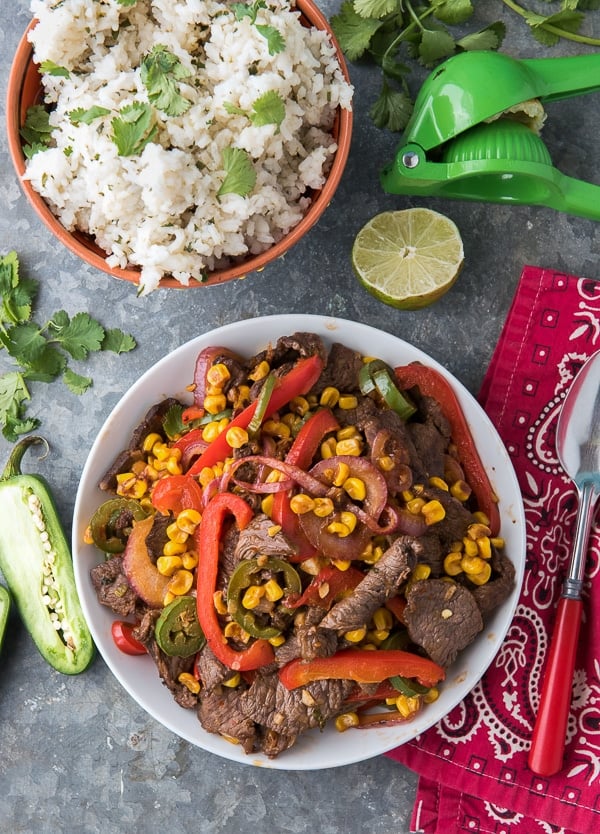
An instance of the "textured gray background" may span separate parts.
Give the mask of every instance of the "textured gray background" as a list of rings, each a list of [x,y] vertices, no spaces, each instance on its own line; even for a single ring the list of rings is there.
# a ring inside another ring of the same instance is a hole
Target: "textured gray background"
[[[72,313],[87,309],[107,324],[133,333],[140,347],[128,356],[101,355],[90,359],[83,372],[94,377],[94,387],[83,397],[72,396],[61,383],[32,386],[31,413],[41,417],[43,432],[52,443],[52,454],[38,469],[51,481],[64,525],[69,533],[77,484],[88,450],[107,415],[132,382],[162,356],[196,335],[238,319],[277,313],[317,313],[361,321],[399,335],[443,362],[473,393],[477,391],[501,329],[523,265],[527,263],[598,277],[599,226],[594,222],[561,215],[546,209],[398,198],[385,195],[378,186],[378,169],[392,157],[399,137],[374,128],[366,113],[379,88],[379,72],[372,66],[350,66],[355,90],[355,128],[350,159],[337,195],[314,230],[282,260],[244,281],[190,291],[159,290],[147,298],[137,298],[132,287],[83,265],[51,237],[24,199],[8,155],[4,128],[0,133],[0,252],[18,251],[22,272],[42,282],[35,316],[40,322],[61,307]],[[85,832],[168,831],[174,834],[253,831],[298,834],[407,834],[417,776],[383,757],[339,769],[298,773],[271,771],[230,763],[183,742],[146,715],[124,691],[99,657],[85,674],[72,679],[55,673],[44,663],[13,612],[0,662],[0,832],[79,834]],[[415,313],[398,312],[379,303],[358,286],[349,267],[349,248],[358,229],[378,211],[426,204],[453,217],[462,232],[467,257],[463,273],[452,291],[431,308]],[[556,166],[570,175],[599,183],[597,139],[600,129],[597,94],[552,105],[544,136]],[[509,29],[504,49],[517,57],[576,54],[586,48],[561,44],[550,52],[537,45],[520,19],[499,2],[479,0],[473,28],[503,17]],[[14,50],[29,20],[27,0],[1,0],[0,67],[2,122],[7,78]],[[327,14],[338,10],[340,0],[321,0]],[[10,445],[1,438],[0,460],[5,461]],[[600,13],[593,13],[595,35],[600,36]],[[424,74],[412,73],[414,92]],[[6,370],[6,357],[0,354],[0,368]]]

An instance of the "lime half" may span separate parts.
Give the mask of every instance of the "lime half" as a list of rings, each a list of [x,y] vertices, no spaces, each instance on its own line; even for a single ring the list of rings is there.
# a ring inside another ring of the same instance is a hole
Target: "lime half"
[[[372,218],[357,234],[352,249],[352,266],[359,281],[372,294],[385,303],[406,310],[418,309],[429,305],[446,293],[458,277],[464,261],[464,248],[458,228],[448,217],[426,208],[411,208],[404,210],[383,212]]]

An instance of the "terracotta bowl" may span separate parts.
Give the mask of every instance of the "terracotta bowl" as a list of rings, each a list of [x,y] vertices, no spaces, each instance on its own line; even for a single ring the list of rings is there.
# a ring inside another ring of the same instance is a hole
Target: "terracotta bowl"
[[[7,95],[7,127],[9,151],[15,168],[26,196],[45,225],[65,246],[89,264],[110,275],[136,284],[140,283],[140,268],[132,265],[124,269],[110,267],[106,262],[107,253],[97,246],[93,237],[78,231],[68,231],[54,215],[45,201],[22,176],[25,171],[25,161],[19,132],[25,120],[28,107],[43,102],[43,91],[38,67],[33,61],[33,49],[27,38],[28,33],[35,24],[35,19],[29,25],[18,46],[9,76]],[[346,164],[350,148],[353,116],[351,111],[340,108],[334,124],[333,134],[338,146],[327,181],[321,190],[311,192],[311,205],[300,222],[285,236],[268,250],[238,262],[227,268],[209,273],[205,281],[190,280],[189,287],[207,286],[245,277],[250,273],[261,270],[268,264],[282,256],[308,232],[321,216],[330,202],[338,186]],[[348,81],[348,71],[343,55],[336,42],[327,20],[311,0],[296,0],[296,7],[301,13],[301,23],[329,32],[335,46],[339,63],[344,75]],[[160,282],[159,287],[187,288],[174,278],[165,276]]]

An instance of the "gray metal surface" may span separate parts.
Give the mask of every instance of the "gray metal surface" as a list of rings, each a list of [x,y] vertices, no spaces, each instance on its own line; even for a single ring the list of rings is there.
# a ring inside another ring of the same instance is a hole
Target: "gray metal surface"
[[[4,127],[0,133],[0,252],[18,251],[22,272],[42,282],[35,315],[40,322],[62,307],[71,313],[87,309],[108,325],[134,333],[140,347],[128,356],[98,355],[86,362],[85,373],[93,377],[95,386],[82,398],[71,394],[61,384],[33,385],[30,412],[39,416],[53,452],[38,468],[51,482],[66,531],[70,529],[75,493],[85,458],[99,428],[124,391],[163,355],[198,334],[237,319],[277,313],[318,313],[358,320],[399,335],[446,365],[473,392],[477,391],[499,335],[523,265],[530,263],[599,278],[600,225],[542,209],[391,197],[382,192],[377,178],[382,165],[391,159],[400,137],[374,128],[366,112],[379,92],[380,74],[375,67],[351,65],[350,72],[356,88],[354,136],[349,163],[338,193],[314,230],[282,260],[246,280],[194,291],[159,290],[147,298],[137,298],[133,288],[83,265],[51,237],[23,197],[8,154]],[[336,770],[296,773],[269,771],[225,761],[181,741],[146,715],[120,686],[99,657],[87,673],[72,679],[53,672],[41,659],[14,613],[0,660],[0,832],[36,834],[116,834],[133,831],[210,834],[252,831],[297,834],[407,834],[417,779],[413,773],[383,757]],[[411,205],[428,205],[453,217],[464,235],[466,267],[452,291],[434,306],[416,313],[395,312],[369,296],[355,281],[349,263],[350,246],[358,229],[377,212]],[[553,103],[543,136],[556,166],[572,176],[600,183],[596,137],[600,132],[600,96]],[[585,48],[562,44],[549,51],[535,42],[520,19],[497,2],[479,0],[472,29],[503,16],[509,29],[505,49],[518,57],[576,54]],[[6,82],[15,47],[29,20],[27,0],[0,0],[0,105],[3,125]],[[327,14],[337,11],[340,0],[321,0]],[[11,445],[1,438],[0,460],[4,461]],[[410,76],[415,89],[424,72]]]

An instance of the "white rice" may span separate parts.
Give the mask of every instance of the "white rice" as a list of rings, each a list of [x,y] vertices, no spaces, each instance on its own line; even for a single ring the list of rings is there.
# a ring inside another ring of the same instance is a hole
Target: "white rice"
[[[30,34],[36,63],[48,61],[69,70],[69,77],[43,74],[47,103],[51,105],[52,147],[34,154],[24,175],[67,229],[88,232],[106,253],[110,267],[140,266],[142,292],[149,293],[166,274],[185,285],[242,257],[263,252],[288,233],[303,217],[310,203],[306,191],[323,186],[337,148],[331,132],[337,107],[350,109],[353,89],[345,80],[327,33],[303,26],[288,0],[266,0],[268,7],[259,9],[255,24],[277,27],[285,41],[285,49],[270,56],[267,41],[247,16],[237,20],[230,3],[213,0],[140,0],[128,7],[115,0],[31,0],[31,12],[39,21]],[[120,156],[112,135],[112,121],[125,104],[150,101],[140,75],[140,63],[156,44],[168,48],[191,74],[179,82],[179,91],[192,105],[182,116],[168,116],[156,109],[158,134],[138,155]],[[225,176],[221,151],[235,147],[247,152],[258,176],[250,194],[217,194]],[[276,91],[286,105],[283,123],[256,126],[243,114],[230,115],[225,104],[250,112],[255,101],[268,91]],[[78,108],[88,110],[98,105],[111,112],[87,124],[72,124],[68,114]]]

